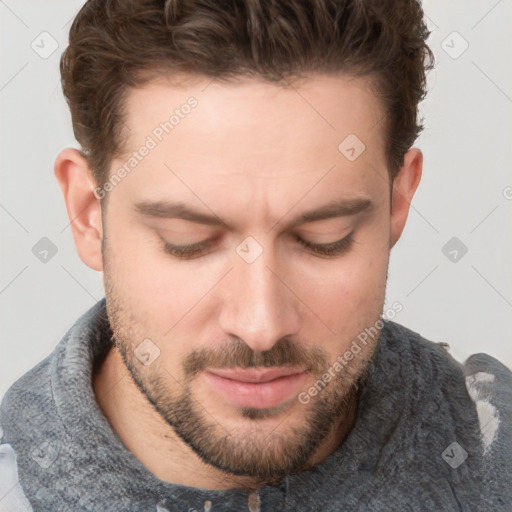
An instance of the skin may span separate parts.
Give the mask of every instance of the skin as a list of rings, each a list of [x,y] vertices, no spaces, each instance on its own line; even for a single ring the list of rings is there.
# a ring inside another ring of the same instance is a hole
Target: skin
[[[116,343],[93,378],[99,406],[126,447],[159,479],[207,489],[252,488],[281,481],[284,476],[317,465],[339,446],[353,427],[357,406],[358,383],[374,350],[377,338],[371,339],[329,384],[305,405],[295,398],[269,409],[234,407],[208,385],[201,370],[207,366],[246,367],[252,355],[256,365],[294,365],[310,369],[302,390],[307,391],[366,327],[375,326],[383,311],[390,250],[400,237],[422,172],[422,155],[418,149],[410,149],[391,189],[384,151],[384,109],[372,92],[369,80],[341,75],[315,75],[289,89],[247,78],[228,84],[196,77],[179,86],[160,79],[130,93],[127,100],[128,151],[138,149],[155,127],[192,95],[199,103],[108,195],[108,208],[103,211],[94,191],[96,184],[87,163],[75,148],[63,149],[55,162],[55,172],[65,199],[79,256],[86,265],[104,273],[107,308]],[[137,214],[134,204],[156,200],[180,201],[186,206],[221,219],[224,225],[210,226],[179,219],[153,217]],[[301,213],[319,208],[332,200],[368,198],[373,206],[360,213],[304,223],[291,228],[290,221]],[[315,254],[296,241],[295,236],[324,245],[353,233],[353,242],[344,252],[329,257]],[[186,260],[164,252],[164,241],[182,246],[211,238],[216,240],[203,255]],[[355,161],[349,161],[337,147],[350,134],[355,134],[367,147]],[[143,339],[150,339],[160,352],[152,363],[144,366],[133,353]],[[245,262],[235,250],[250,235],[264,251],[251,263]],[[113,161],[111,171],[123,165],[128,154]]]

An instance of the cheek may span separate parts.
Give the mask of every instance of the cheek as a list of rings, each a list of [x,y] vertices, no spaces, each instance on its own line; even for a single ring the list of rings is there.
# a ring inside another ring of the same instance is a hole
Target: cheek
[[[156,240],[151,240],[136,231],[118,227],[118,229],[112,229],[108,237],[108,271],[115,285],[115,292],[117,296],[122,297],[124,302],[130,305],[131,313],[139,319],[145,319],[146,322],[161,318],[164,310],[173,311],[172,301],[178,301],[187,290],[185,286],[186,274],[176,272],[171,281],[169,277],[169,267],[165,254]]]
[[[361,262],[354,268],[333,268],[328,280],[322,279],[322,285],[318,285],[319,280],[315,281],[311,280],[312,286],[305,284],[302,296],[308,298],[308,306],[310,301],[315,307],[315,311],[324,312],[324,316],[331,319],[331,322],[340,324],[340,320],[344,321],[348,318],[360,317],[366,311],[375,309],[381,301],[385,289],[386,273],[386,265],[382,262],[367,261]],[[305,278],[302,283],[307,283]],[[306,285],[309,290],[305,290]]]
[[[374,238],[374,244],[364,244],[361,237],[351,253],[336,260],[312,263],[302,266],[297,286],[300,282],[299,295],[313,313],[309,323],[318,327],[319,318],[335,332],[334,339],[346,338],[354,336],[370,323],[374,322],[377,316],[381,314],[385,296],[387,270],[389,254],[385,240],[382,236],[380,240]],[[323,328],[328,336],[329,331]]]
[[[185,329],[190,329],[190,322],[197,318],[197,314],[204,314],[204,308],[207,301],[202,300],[226,270],[219,263],[214,265],[210,264],[199,265],[192,262],[180,262],[164,252],[162,241],[155,237],[148,236],[147,232],[137,232],[135,228],[127,235],[127,229],[117,229],[114,236],[108,238],[109,269],[115,289],[116,296],[121,298],[124,305],[129,309],[133,322],[141,325],[155,337],[161,338],[168,333],[168,338],[172,338]]]

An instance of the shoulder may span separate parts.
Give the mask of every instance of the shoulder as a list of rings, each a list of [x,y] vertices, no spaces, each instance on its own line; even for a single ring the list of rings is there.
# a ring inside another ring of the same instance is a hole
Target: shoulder
[[[452,391],[456,382],[458,388],[463,388],[464,371],[463,365],[452,356],[449,351],[449,344],[444,341],[435,341],[428,339],[419,333],[401,324],[388,320],[384,320],[381,337],[379,339],[380,351],[384,354],[388,354],[387,359],[393,357],[400,361],[403,372],[408,372],[407,376],[410,386],[431,387],[442,390],[446,389]]]
[[[51,368],[54,361],[55,351],[18,379],[6,392],[0,403],[0,426],[3,436],[0,443],[10,445],[16,454],[18,465],[23,461],[28,461],[32,460],[39,447],[55,432],[62,432],[63,425],[58,413],[52,390]]]
[[[0,408],[0,424],[3,428],[4,434],[8,434],[8,428],[11,424],[14,428],[16,424],[26,426],[27,428],[35,426],[45,421],[41,416],[47,411],[52,408],[53,402],[51,388],[50,374],[51,354],[26,373],[9,387],[1,401]]]
[[[500,452],[507,455],[512,462],[512,371],[496,358],[484,353],[473,354],[463,362],[458,361],[449,353],[449,343],[429,340],[411,329],[392,321],[386,321],[384,339],[387,346],[394,346],[395,350],[402,350],[416,371],[416,380],[427,386],[431,386],[431,391],[438,389],[442,391],[446,399],[452,402],[455,411],[458,406],[468,404],[477,413],[483,455],[489,455],[492,451],[495,456]]]
[[[512,460],[512,373],[510,369],[494,357],[484,353],[478,353],[469,357],[462,366],[465,378],[465,385],[478,414],[484,454],[495,453],[508,453],[509,460]]]
[[[26,496],[21,482],[22,476],[19,472],[19,466],[20,460],[35,455],[38,444],[38,430],[42,424],[52,421],[54,417],[50,386],[49,371],[50,362],[48,357],[26,373],[11,386],[0,400],[0,496],[4,496],[2,503],[7,510],[31,512],[32,508]]]
[[[464,363],[457,360],[449,353],[450,345],[445,341],[439,341],[429,340],[419,333],[405,326],[389,320],[384,320],[383,340],[387,348],[396,351],[407,351],[413,362],[420,362],[424,365],[441,367],[448,371],[455,371],[463,376],[466,380],[466,385],[491,380],[496,383],[495,389],[499,392],[512,392],[512,372],[508,367],[490,355],[483,353],[473,354]],[[490,376],[485,377],[484,372],[499,378],[494,379]]]

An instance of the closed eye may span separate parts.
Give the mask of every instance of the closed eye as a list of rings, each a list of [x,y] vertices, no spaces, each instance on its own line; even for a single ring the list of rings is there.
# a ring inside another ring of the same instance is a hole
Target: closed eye
[[[165,242],[164,247],[164,251],[167,253],[175,256],[182,259],[192,259],[198,257],[212,244],[212,240],[207,240],[193,244],[180,246],[179,246],[168,243],[170,242]]]
[[[324,256],[337,256],[349,250],[353,243],[353,232],[345,237],[337,241],[325,244],[319,244],[308,241],[301,238],[302,237],[295,236],[296,241],[312,252]]]
[[[315,254],[326,257],[332,257],[340,255],[349,250],[353,243],[353,232],[345,237],[337,241],[325,244],[319,244],[304,239],[294,234],[294,239],[301,245],[309,251]],[[180,246],[165,242],[164,247],[165,252],[181,259],[192,259],[197,258],[204,254],[213,244],[215,240],[209,239],[192,244]]]

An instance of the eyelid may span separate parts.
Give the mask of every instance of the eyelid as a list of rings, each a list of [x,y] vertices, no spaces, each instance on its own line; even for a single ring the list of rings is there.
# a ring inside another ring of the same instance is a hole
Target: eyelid
[[[340,239],[333,242],[320,244],[306,240],[297,235],[293,235],[295,240],[315,254],[327,257],[339,255],[349,249],[353,241],[354,230],[351,233]],[[175,245],[168,242],[162,238],[164,242],[164,251],[182,259],[194,259],[195,256],[199,256],[214,243],[216,239],[212,238],[191,244],[185,245]]]
[[[168,242],[164,241],[164,248],[165,252],[169,253],[184,259],[193,258],[196,254],[200,254],[207,248],[211,245],[212,241],[213,240],[210,239],[192,244],[179,246],[180,245],[174,245]]]
[[[354,231],[349,233],[349,234],[342,238],[333,242],[321,244],[311,242],[300,237],[295,234],[295,239],[302,245],[313,252],[325,256],[335,256],[340,254],[346,251],[351,247],[353,240]]]

